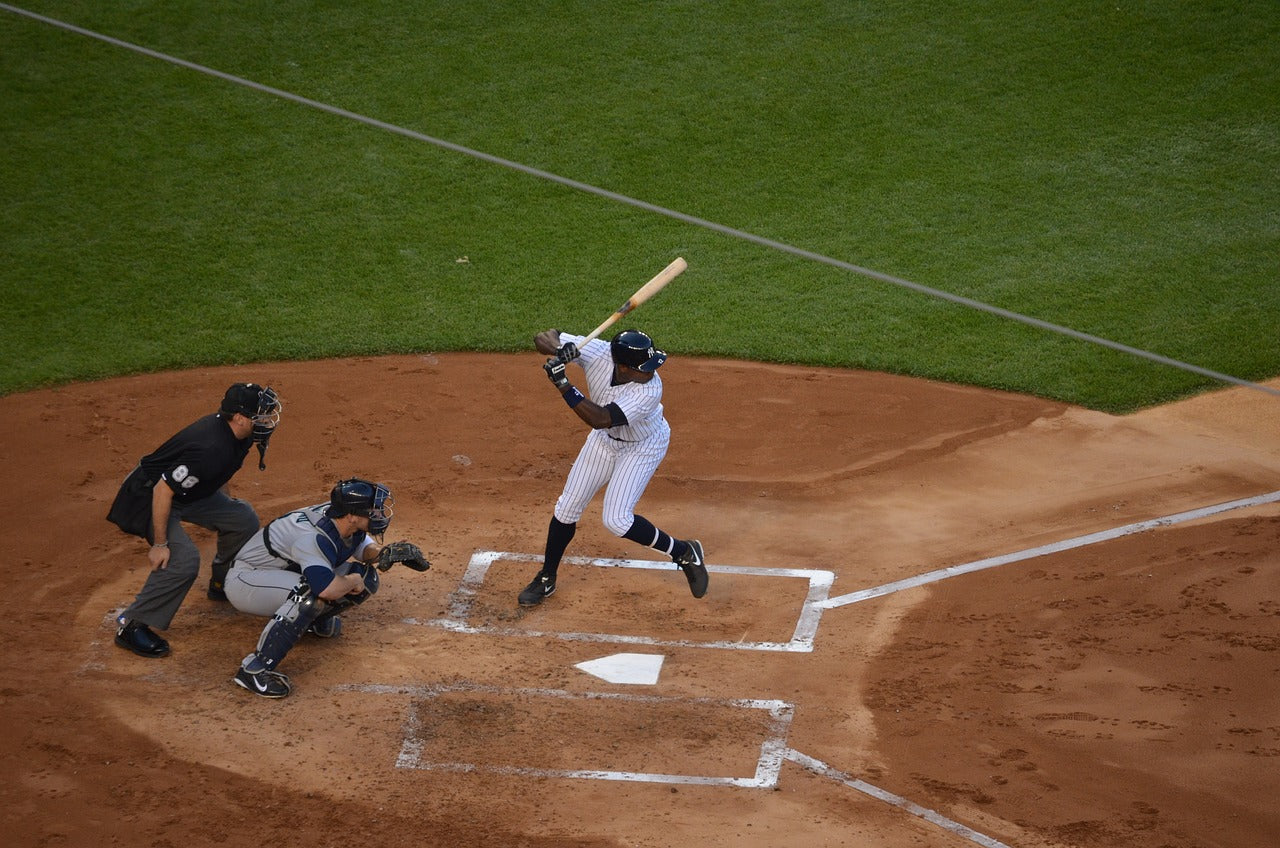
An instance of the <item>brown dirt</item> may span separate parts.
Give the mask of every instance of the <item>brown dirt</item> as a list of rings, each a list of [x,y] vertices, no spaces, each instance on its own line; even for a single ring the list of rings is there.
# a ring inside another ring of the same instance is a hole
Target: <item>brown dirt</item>
[[[539,610],[519,611],[513,597],[535,566],[498,560],[474,597],[468,624],[505,632],[467,633],[438,627],[475,551],[539,553],[551,507],[584,432],[548,389],[534,357],[451,354],[234,367],[118,379],[0,398],[10,610],[4,619],[0,819],[9,846],[440,845],[445,846],[971,846],[975,841],[857,789],[872,785],[1010,846],[1174,848],[1269,845],[1280,831],[1280,505],[1254,506],[993,568],[824,611],[811,653],[566,640],[504,631],[614,633],[673,643],[787,641],[804,596],[795,579],[713,572],[710,595],[695,602],[677,572],[564,566],[558,594]],[[675,440],[640,510],[671,533],[702,538],[712,565],[834,571],[833,597],[956,565],[1280,489],[1280,418],[1276,398],[1238,388],[1122,418],[1025,397],[883,375],[674,358],[663,370]],[[266,518],[321,499],[339,476],[371,476],[392,485],[399,507],[391,536],[419,540],[436,567],[424,575],[396,569],[335,642],[302,642],[286,661],[295,695],[278,703],[254,698],[229,682],[263,623],[205,599],[202,576],[168,633],[173,655],[153,662],[114,647],[109,617],[130,601],[145,577],[144,548],[102,519],[119,482],[143,452],[212,407],[232,380],[267,381],[282,393],[286,412],[264,473],[248,462],[232,486]],[[607,781],[521,773],[519,769],[583,769],[751,777],[769,719],[728,701],[775,698],[795,706],[784,744],[847,778],[784,761],[775,788]],[[657,686],[608,685],[573,666],[619,651],[664,654]],[[658,559],[602,529],[596,506],[585,517],[570,555]],[[396,767],[408,737],[423,763],[471,763],[473,772]]]

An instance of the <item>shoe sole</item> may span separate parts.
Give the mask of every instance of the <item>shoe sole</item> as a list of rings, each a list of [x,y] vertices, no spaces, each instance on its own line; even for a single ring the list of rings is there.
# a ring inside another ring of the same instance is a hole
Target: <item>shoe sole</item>
[[[260,697],[271,699],[280,699],[288,696],[291,692],[291,685],[286,682],[286,692],[280,693],[262,692],[244,682],[237,676],[233,676],[233,681],[236,685],[245,690]]]
[[[123,637],[117,636],[115,640],[116,645],[132,652],[139,656],[146,658],[161,658],[170,654],[170,649],[167,643],[161,651],[157,652],[147,652],[140,649]]]
[[[550,591],[535,598],[519,597],[518,602],[520,606],[529,608],[538,606],[547,598],[556,592],[554,585]]]
[[[703,598],[708,590],[709,578],[705,566],[704,553],[701,544],[698,540],[692,540],[691,544],[696,554],[697,562],[689,565],[679,565],[689,583],[691,594],[696,598]]]

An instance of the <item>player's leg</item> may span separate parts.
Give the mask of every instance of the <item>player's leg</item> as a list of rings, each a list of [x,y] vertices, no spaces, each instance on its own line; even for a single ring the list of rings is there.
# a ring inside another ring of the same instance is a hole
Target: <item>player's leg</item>
[[[348,561],[339,566],[335,574],[342,576],[358,570],[364,579],[365,590],[355,595],[346,595],[339,599],[325,603],[324,608],[307,629],[307,633],[323,638],[334,638],[340,635],[342,630],[342,621],[341,614],[348,609],[363,603],[377,591],[380,585],[378,571],[374,565],[357,563]]]
[[[228,600],[235,609],[255,616],[272,617],[299,583],[300,575],[296,572],[286,569],[250,568],[238,563],[229,571],[226,582],[226,592]]]
[[[320,612],[322,602],[313,595],[305,581],[300,576],[284,571],[293,580],[294,584],[261,632],[256,649],[244,658],[233,680],[239,686],[262,697],[281,698],[290,694],[291,685],[287,677],[275,669]],[[270,587],[259,585],[257,595],[260,601],[265,602]],[[239,596],[238,588],[233,588],[228,594],[229,599],[234,595]]]
[[[183,528],[179,511],[175,508],[171,513],[166,530],[170,557],[166,568],[151,570],[133,603],[118,616],[116,644],[144,657],[162,657],[171,652],[167,641],[153,632],[150,628],[167,629],[198,574],[200,557],[198,548]]]
[[[708,583],[701,544],[698,540],[685,540],[674,538],[634,511],[639,500],[666,453],[666,439],[628,449],[619,456],[616,469],[606,491],[603,510],[605,526],[616,535],[662,552],[670,557],[685,574],[694,597],[700,598],[705,595]]]
[[[558,568],[564,553],[576,532],[576,524],[589,502],[608,480],[613,469],[614,453],[605,443],[608,439],[602,431],[593,431],[586,439],[571,468],[549,524],[542,567],[530,583],[518,596],[518,602],[523,606],[535,606],[555,592]]]
[[[184,520],[217,532],[217,547],[211,566],[211,575],[206,595],[213,600],[226,601],[225,580],[236,554],[253,535],[260,531],[260,519],[253,507],[247,502],[230,496],[220,491],[184,509]]]

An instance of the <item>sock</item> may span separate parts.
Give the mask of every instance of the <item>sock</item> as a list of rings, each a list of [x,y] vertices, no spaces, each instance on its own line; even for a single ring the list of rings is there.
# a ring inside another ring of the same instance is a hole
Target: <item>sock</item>
[[[553,516],[549,525],[542,573],[554,580],[563,554],[576,532],[576,524],[568,524],[561,522]]]
[[[642,516],[635,515],[631,526],[622,537],[662,552],[672,556],[675,545],[675,540]]]

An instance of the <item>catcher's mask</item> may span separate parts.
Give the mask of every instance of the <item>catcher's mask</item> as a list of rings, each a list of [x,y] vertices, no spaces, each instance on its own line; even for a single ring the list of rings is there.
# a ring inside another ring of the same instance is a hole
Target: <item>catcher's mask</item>
[[[635,329],[620,331],[611,341],[611,353],[614,363],[628,366],[646,373],[652,373],[665,362],[668,354],[655,348],[652,339],[646,334]]]
[[[330,503],[327,513],[332,519],[348,515],[355,515],[369,518],[369,533],[381,536],[388,528],[393,515],[394,499],[387,487],[359,478],[351,478],[338,482],[330,492]]]
[[[270,386],[264,387],[254,383],[237,383],[228,388],[221,405],[220,412],[228,416],[238,413],[248,417],[253,423],[251,439],[257,447],[260,459],[259,468],[265,470],[265,454],[270,438],[280,421],[282,409],[282,404],[276,392]]]

